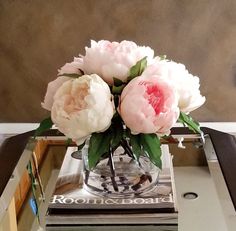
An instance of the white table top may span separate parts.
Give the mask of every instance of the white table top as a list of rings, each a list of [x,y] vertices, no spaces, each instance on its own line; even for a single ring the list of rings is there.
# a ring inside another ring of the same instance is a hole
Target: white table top
[[[14,134],[26,132],[37,128],[39,124],[40,123],[0,123],[0,134]],[[221,131],[230,133],[232,132],[236,132],[236,122],[202,122],[199,124],[203,127],[207,127]],[[181,126],[181,125],[177,123],[176,125],[177,127]]]

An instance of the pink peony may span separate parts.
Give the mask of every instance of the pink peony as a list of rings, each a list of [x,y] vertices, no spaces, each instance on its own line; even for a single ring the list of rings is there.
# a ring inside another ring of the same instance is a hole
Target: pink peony
[[[145,69],[142,75],[148,78],[151,76],[155,76],[159,78],[163,78],[167,80],[165,81],[171,82],[176,91],[178,95],[178,106],[182,112],[188,113],[196,109],[202,105],[206,101],[205,97],[201,95],[199,88],[200,86],[199,82],[199,78],[190,74],[183,64],[178,63],[171,61],[164,60],[162,61],[156,59],[156,61]]]
[[[119,108],[120,114],[126,125],[126,126],[130,128],[133,134],[144,133],[155,133],[163,135],[165,134],[169,134],[170,128],[174,125],[178,118],[179,114],[178,101],[176,95],[174,90],[173,92],[172,86],[168,84],[168,82],[163,79],[149,76],[149,78],[138,77],[133,79],[124,89],[121,95],[121,100]]]
[[[91,47],[86,47],[86,52],[85,56],[82,56],[75,61],[81,64],[80,68],[84,71],[85,74],[91,74],[95,73],[102,77],[110,86],[113,82],[113,76],[123,81],[126,81],[131,67],[136,64],[136,62],[147,56],[147,61],[150,62],[152,61],[154,55],[154,51],[150,47],[140,46],[136,45],[136,43],[130,41],[114,42],[103,40],[96,42],[92,40],[91,43]]]
[[[56,92],[61,85],[65,82],[71,79],[72,78],[61,76],[48,83],[46,94],[44,98],[44,102],[41,103],[41,106],[45,109],[51,111],[51,110],[53,103],[53,98]]]

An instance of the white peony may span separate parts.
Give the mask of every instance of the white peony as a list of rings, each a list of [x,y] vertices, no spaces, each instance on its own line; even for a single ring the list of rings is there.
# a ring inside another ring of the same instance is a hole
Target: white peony
[[[82,69],[85,74],[93,74],[95,73],[102,77],[110,86],[113,82],[113,76],[125,82],[129,73],[130,68],[143,58],[146,57],[148,62],[152,61],[154,55],[154,51],[150,47],[140,46],[133,42],[129,41],[123,41],[119,43],[117,42],[111,42],[106,40],[102,40],[97,42],[92,40],[91,43],[91,47],[86,47],[86,55],[76,59],[76,62],[81,64],[80,69]]]
[[[81,60],[77,58],[74,58],[74,61],[70,63],[67,63],[58,70],[58,77],[54,80],[48,83],[47,90],[46,94],[44,98],[44,102],[41,103],[41,106],[45,109],[50,111],[52,107],[53,102],[53,98],[58,88],[65,82],[69,80],[71,80],[71,78],[67,76],[63,76],[63,74],[77,74],[81,75],[82,74],[80,68],[81,64]]]
[[[58,89],[55,95],[51,113],[52,120],[59,130],[63,133],[68,137],[75,141],[78,145],[83,143],[93,132],[101,132],[105,130],[110,126],[111,122],[114,112],[114,107],[109,87],[98,75],[94,74],[92,75],[84,75],[78,78],[67,81]]]
[[[190,74],[183,64],[177,63],[172,61],[162,60],[156,59],[156,62],[148,66],[145,70],[142,75],[143,76],[147,77],[155,75],[157,77],[161,77],[167,79],[168,81],[175,89],[178,95],[178,106],[182,112],[188,113],[196,109],[202,105],[206,101],[205,97],[201,95],[199,88],[200,87],[199,78]]]
[[[81,60],[80,59],[75,57],[73,62],[69,63],[67,63],[58,70],[58,75],[69,74],[81,74],[80,68],[82,64]]]
[[[48,83],[47,90],[44,98],[44,102],[41,103],[41,106],[45,109],[51,111],[51,110],[53,103],[53,98],[56,92],[61,85],[65,82],[71,79],[70,77],[60,76],[54,80]]]

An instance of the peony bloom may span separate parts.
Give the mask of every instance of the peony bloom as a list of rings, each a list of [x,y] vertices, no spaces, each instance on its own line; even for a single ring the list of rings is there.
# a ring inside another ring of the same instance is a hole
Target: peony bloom
[[[65,82],[71,79],[72,78],[61,76],[48,83],[46,94],[44,98],[44,102],[40,105],[45,109],[51,111],[51,110],[53,103],[53,98],[58,88]]]
[[[101,132],[106,130],[110,126],[114,111],[113,105],[112,98],[109,87],[98,75],[95,74],[91,75],[84,75],[78,78],[65,82],[57,91],[55,95],[51,113],[52,120],[59,130],[63,133],[68,137],[75,141],[78,145],[84,142],[89,135],[94,132]]]
[[[96,42],[92,40],[91,43],[91,47],[86,47],[86,54],[77,59],[77,62],[80,62],[81,64],[80,68],[84,71],[85,74],[93,74],[95,73],[102,77],[110,86],[113,82],[113,76],[125,82],[128,76],[130,68],[134,65],[140,60],[146,56],[147,56],[147,61],[150,62],[152,61],[154,55],[154,51],[149,47],[139,46],[135,43],[130,41],[114,42],[103,40]]]
[[[178,106],[182,112],[188,113],[196,109],[202,105],[205,101],[205,97],[202,96],[199,89],[200,85],[199,82],[199,78],[190,74],[183,64],[180,64],[172,61],[162,60],[163,61],[155,60],[157,61],[150,65],[144,70],[142,76],[149,78],[149,76],[154,76],[158,77],[163,78],[172,83],[178,95]]]
[[[75,57],[73,62],[69,63],[67,63],[62,67],[60,67],[62,68],[58,70],[58,74],[60,75],[67,74],[81,74],[80,68],[82,64],[80,59]]]
[[[80,74],[81,76],[81,72],[80,69],[81,63],[80,59],[76,58],[74,58],[74,61],[70,63],[66,63],[62,68],[58,70],[58,78],[50,82],[49,83],[47,89],[46,96],[45,94],[44,102],[40,105],[45,109],[51,111],[52,106],[53,102],[53,98],[58,88],[66,81],[71,80],[71,78],[66,76],[63,76],[63,74]]]
[[[156,133],[162,135],[169,134],[170,128],[174,125],[177,120],[179,115],[179,111],[177,98],[175,92],[172,88],[172,86],[168,84],[168,82],[163,79],[149,76],[149,78],[138,77],[133,79],[124,89],[121,95],[121,100],[119,108],[120,114],[125,123],[131,130],[132,134],[145,133]]]

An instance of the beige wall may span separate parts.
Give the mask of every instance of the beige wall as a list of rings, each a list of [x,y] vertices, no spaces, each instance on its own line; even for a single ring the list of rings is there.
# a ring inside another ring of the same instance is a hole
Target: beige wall
[[[84,46],[88,45],[90,39],[127,40],[133,40],[140,44],[148,45],[154,48],[157,54],[166,54],[168,58],[184,63],[190,71],[201,78],[201,91],[207,97],[207,101],[203,107],[192,114],[197,119],[201,121],[236,121],[236,4],[235,0],[218,0],[213,1],[207,0],[0,0],[0,122],[38,122],[48,114],[39,106],[45,92],[47,83],[56,77],[57,69],[80,53],[84,54]]]

